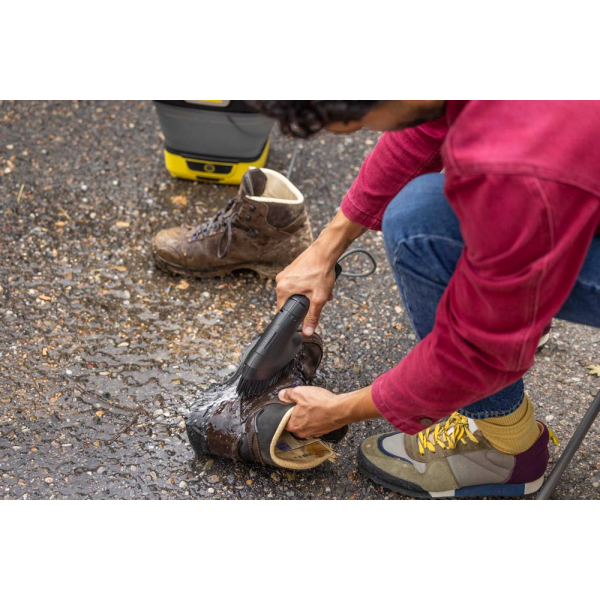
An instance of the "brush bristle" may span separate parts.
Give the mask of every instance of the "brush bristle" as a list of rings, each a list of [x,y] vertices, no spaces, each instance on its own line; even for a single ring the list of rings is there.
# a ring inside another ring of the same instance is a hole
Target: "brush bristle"
[[[268,380],[255,380],[245,379],[242,374],[238,382],[236,390],[239,397],[243,399],[264,394],[271,387],[277,383],[281,379],[286,377],[291,373],[293,365],[293,359]]]

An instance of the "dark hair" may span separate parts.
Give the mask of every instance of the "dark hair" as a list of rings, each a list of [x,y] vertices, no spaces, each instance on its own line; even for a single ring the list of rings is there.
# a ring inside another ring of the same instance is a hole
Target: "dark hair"
[[[329,124],[336,122],[342,122],[347,123],[354,120],[359,120],[382,101],[374,100],[255,100],[247,102],[259,111],[277,120],[284,134],[305,139],[316,133]]]

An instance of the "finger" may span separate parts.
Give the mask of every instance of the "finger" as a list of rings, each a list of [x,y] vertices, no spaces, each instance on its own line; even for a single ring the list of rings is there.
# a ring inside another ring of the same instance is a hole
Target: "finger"
[[[280,389],[278,396],[280,401],[287,403],[294,403],[295,401],[296,393],[293,388],[286,388],[281,390]]]
[[[314,332],[319,322],[324,302],[311,299],[310,307],[307,315],[304,321],[303,330],[304,335],[312,335]]]
[[[283,285],[278,284],[276,289],[277,297],[277,311],[279,311],[289,297],[290,296],[289,292],[285,289]]]

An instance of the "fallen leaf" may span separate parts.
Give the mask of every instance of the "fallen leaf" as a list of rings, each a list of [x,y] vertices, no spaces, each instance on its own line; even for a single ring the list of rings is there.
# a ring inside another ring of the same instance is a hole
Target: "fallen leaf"
[[[120,272],[125,272],[127,271],[127,267],[124,266],[110,265],[110,268],[116,270]]]
[[[36,452],[39,450],[35,447],[32,447],[31,450],[31,452]]]
[[[117,221],[116,223],[116,227],[119,228],[126,228],[130,226],[130,224],[129,222],[121,221]]]
[[[38,296],[38,299],[46,301],[52,301],[53,299],[53,298],[44,294],[42,294]]]
[[[175,205],[181,207],[183,207],[187,205],[188,201],[187,197],[183,195],[179,195],[181,196],[176,196],[171,198],[171,202]]]
[[[69,223],[66,221],[56,221],[55,223],[55,227],[59,227],[60,228],[65,226]]]
[[[97,440],[93,442],[93,445],[97,447],[100,446],[100,442]]]
[[[590,372],[591,375],[594,375],[600,377],[600,365],[589,365],[587,368]]]
[[[103,412],[102,410],[98,410],[95,414],[100,418],[102,417],[104,413]]]
[[[42,351],[42,355],[43,357],[47,357],[48,355],[48,350],[47,348],[43,348]]]
[[[188,281],[184,279],[176,287],[181,290],[187,290],[190,286],[189,282]]]
[[[0,398],[0,402],[4,404],[5,404],[9,403],[11,399],[9,398]]]

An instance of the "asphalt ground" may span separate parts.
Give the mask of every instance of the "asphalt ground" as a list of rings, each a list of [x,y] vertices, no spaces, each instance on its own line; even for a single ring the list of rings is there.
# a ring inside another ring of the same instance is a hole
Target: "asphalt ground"
[[[290,472],[206,456],[196,457],[189,446],[184,427],[186,411],[204,388],[227,377],[237,365],[242,348],[269,323],[275,304],[274,285],[246,272],[216,280],[191,280],[170,276],[154,268],[149,240],[160,228],[207,219],[235,193],[235,188],[172,179],[164,168],[161,133],[151,102],[11,102],[0,102],[0,497],[8,499],[64,498],[331,499],[404,499],[373,484],[356,470],[356,448],[366,436],[391,429],[383,420],[355,424],[337,449],[338,459],[307,472]],[[339,280],[334,301],[325,309],[321,331],[327,351],[316,383],[338,393],[366,385],[401,359],[415,343],[377,232],[369,232],[356,244],[372,251],[379,263],[376,274],[363,280]],[[599,362],[600,331],[556,321],[550,341],[525,379],[539,418],[551,424],[562,443],[550,449],[553,463],[600,386],[600,381],[585,368]],[[362,132],[341,138],[327,133],[301,145],[292,180],[305,193],[315,235],[330,220],[378,134]],[[600,422],[594,426],[556,490],[556,498],[598,498],[600,482]],[[275,133],[267,166],[285,172],[295,143]]]

